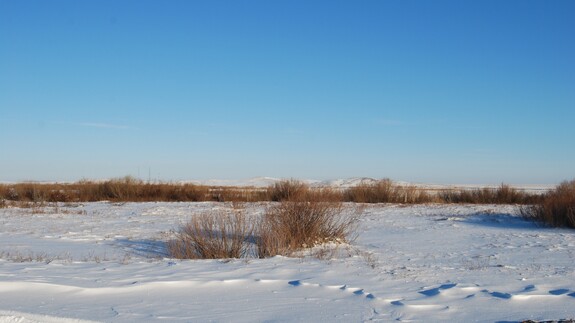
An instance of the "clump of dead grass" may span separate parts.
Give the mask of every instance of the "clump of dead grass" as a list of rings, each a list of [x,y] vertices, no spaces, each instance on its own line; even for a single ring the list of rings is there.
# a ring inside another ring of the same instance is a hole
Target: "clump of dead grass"
[[[575,228],[575,180],[571,180],[562,183],[553,190],[545,195],[540,203],[522,208],[522,214],[525,218],[532,219],[550,226],[557,227],[564,227]]]
[[[496,188],[485,188],[469,190],[446,190],[438,193],[438,198],[441,203],[457,203],[480,204],[532,204],[538,202],[542,196],[531,194],[516,189],[506,184],[502,184]]]
[[[314,201],[285,201],[267,209],[261,220],[258,231],[259,237],[257,241],[258,255],[262,258],[278,255],[289,255],[304,248],[309,248],[324,243],[333,242],[337,243],[346,242],[356,229],[357,215],[346,215],[341,203]]]
[[[288,180],[283,180],[275,183],[269,187],[267,191],[268,195],[270,201],[275,201],[277,202],[295,200],[300,200],[304,199],[307,194],[309,194],[310,189],[308,185],[302,182],[295,180],[292,179]]]
[[[168,242],[167,247],[168,252],[172,257],[180,259],[214,259],[241,258],[247,256],[250,249],[249,242],[255,227],[253,221],[249,221],[241,210],[234,210],[230,212],[215,212],[198,214],[192,217],[190,221],[182,225],[175,239]]]
[[[362,203],[402,203],[409,204],[426,203],[432,201],[432,197],[423,190],[412,185],[399,185],[388,179],[383,179],[373,183],[366,183],[353,187],[348,188],[344,193],[344,200],[349,202]]]

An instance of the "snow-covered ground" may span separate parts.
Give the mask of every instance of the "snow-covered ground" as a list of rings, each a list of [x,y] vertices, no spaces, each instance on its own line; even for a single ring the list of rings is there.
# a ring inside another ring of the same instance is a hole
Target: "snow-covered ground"
[[[539,227],[518,217],[516,206],[473,205],[367,205],[363,208],[357,239],[350,245],[315,250],[316,257],[221,260],[176,260],[167,258],[163,243],[180,224],[199,212],[233,206],[225,203],[133,203],[117,204],[102,202],[35,209],[0,208],[0,322],[139,322],[143,321],[190,322],[350,322],[373,321],[439,322],[516,322],[528,319],[538,320],[575,318],[575,230]],[[268,204],[246,204],[246,213],[260,215]]]

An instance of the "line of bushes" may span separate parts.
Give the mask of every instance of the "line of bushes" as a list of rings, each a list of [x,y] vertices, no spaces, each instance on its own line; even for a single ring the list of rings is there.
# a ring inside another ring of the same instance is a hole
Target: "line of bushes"
[[[53,184],[35,183],[0,184],[0,200],[34,202],[86,202],[99,201],[132,202],[163,201],[168,202],[221,201],[258,201],[265,200],[265,192],[251,188],[221,187],[212,187],[187,183],[183,184],[173,183],[150,183],[129,176],[101,182],[81,181],[74,183],[57,183]]]
[[[439,192],[438,200],[444,203],[459,203],[482,204],[530,204],[539,203],[542,199],[542,195],[538,194],[530,194],[513,188],[508,185],[503,184],[495,189],[487,188],[468,190],[453,191],[451,190],[444,190]]]
[[[542,194],[532,194],[515,189],[507,185],[502,185],[496,189],[488,188],[469,190],[428,190],[414,186],[399,185],[388,179],[343,189],[326,187],[316,188],[295,180],[286,180],[278,182],[266,188],[246,187],[222,187],[172,183],[148,183],[130,176],[101,182],[83,181],[67,184],[50,184],[32,183],[0,184],[0,201],[49,202],[86,202],[95,201],[134,202],[159,201],[173,202],[216,201],[228,201],[245,202],[299,200],[334,202],[378,203],[401,203],[408,204],[431,203],[515,204],[534,204],[542,201]]]

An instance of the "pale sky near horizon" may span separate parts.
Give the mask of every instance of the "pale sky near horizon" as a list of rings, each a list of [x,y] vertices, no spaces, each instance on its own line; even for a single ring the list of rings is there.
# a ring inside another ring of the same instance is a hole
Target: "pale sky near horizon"
[[[262,176],[308,179],[368,177],[431,183],[554,183],[575,178],[575,1],[158,1],[63,1],[0,0],[0,181],[100,179],[130,175],[161,180],[238,179]]]

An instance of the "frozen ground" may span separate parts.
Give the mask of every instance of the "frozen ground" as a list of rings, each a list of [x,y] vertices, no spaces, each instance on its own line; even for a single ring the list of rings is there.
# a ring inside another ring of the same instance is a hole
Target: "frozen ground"
[[[179,224],[201,210],[233,207],[223,203],[138,203],[116,204],[102,202],[35,209],[0,208],[0,322],[134,322],[138,321],[195,322],[350,322],[373,321],[438,322],[516,322],[528,319],[538,320],[575,318],[575,231],[539,227],[518,217],[515,206],[422,205],[414,206],[370,205],[363,208],[358,237],[352,245],[315,250],[317,257],[256,259],[180,261],[166,258],[163,242]],[[262,212],[268,204],[248,204],[245,212],[256,215]]]

